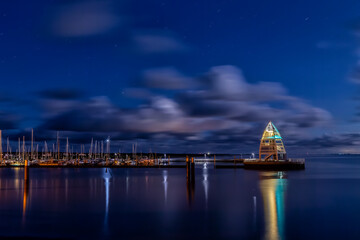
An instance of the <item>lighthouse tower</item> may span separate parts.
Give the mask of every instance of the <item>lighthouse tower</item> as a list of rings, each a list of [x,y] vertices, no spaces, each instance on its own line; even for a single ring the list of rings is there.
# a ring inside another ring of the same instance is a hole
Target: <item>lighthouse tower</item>
[[[282,138],[279,132],[273,123],[270,121],[266,127],[264,131],[260,142],[259,155],[259,160],[262,161],[276,161],[287,160],[287,158],[285,148],[283,143]]]

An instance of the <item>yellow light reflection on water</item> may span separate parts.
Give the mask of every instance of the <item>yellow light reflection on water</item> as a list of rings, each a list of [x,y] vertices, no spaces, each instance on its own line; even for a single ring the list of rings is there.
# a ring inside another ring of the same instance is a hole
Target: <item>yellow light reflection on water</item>
[[[284,196],[286,189],[286,182],[287,180],[283,178],[282,172],[275,173],[261,173],[260,187],[262,195],[264,207],[265,230],[265,234],[264,239],[269,240],[278,240],[284,239]]]

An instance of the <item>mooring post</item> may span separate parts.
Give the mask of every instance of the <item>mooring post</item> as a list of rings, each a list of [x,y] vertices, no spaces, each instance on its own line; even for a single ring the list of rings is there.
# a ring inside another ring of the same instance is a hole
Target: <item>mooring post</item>
[[[191,206],[193,198],[194,192],[193,184],[190,175],[191,177],[191,173],[189,157],[187,155],[186,157],[186,166],[187,182],[186,180],[187,188],[187,197],[189,206]]]
[[[214,169],[216,165],[216,155],[214,155]]]
[[[186,173],[187,181],[190,181],[190,165],[189,158],[190,157],[186,156]]]
[[[29,192],[29,168],[28,166],[24,166],[24,179],[23,202],[23,219],[25,216],[27,205],[28,198]]]
[[[191,160],[191,169],[190,167],[191,171],[191,182],[193,187],[194,187],[195,181],[195,168],[194,157],[192,157]]]

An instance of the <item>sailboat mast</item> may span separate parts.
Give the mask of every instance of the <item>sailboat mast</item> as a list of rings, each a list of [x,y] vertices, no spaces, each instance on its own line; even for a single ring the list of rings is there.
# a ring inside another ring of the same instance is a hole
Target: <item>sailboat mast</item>
[[[18,153],[19,157],[18,155],[19,161],[21,157],[21,149],[20,136],[18,139]]]
[[[57,132],[57,158],[59,161],[60,157],[60,147],[59,136],[59,132]]]
[[[25,136],[23,136],[23,140],[22,151],[22,158],[24,162],[25,160]]]
[[[0,129],[0,162],[3,163],[3,159],[2,148],[2,132]]]
[[[31,129],[31,154],[30,155],[32,160],[33,158],[33,150],[34,152],[33,145],[34,138],[33,133],[33,129]]]

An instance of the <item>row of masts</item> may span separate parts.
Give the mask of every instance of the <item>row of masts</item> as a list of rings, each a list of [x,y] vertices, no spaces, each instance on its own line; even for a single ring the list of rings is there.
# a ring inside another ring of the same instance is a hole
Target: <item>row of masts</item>
[[[146,166],[158,164],[170,164],[170,155],[166,161],[166,154],[164,158],[158,157],[156,153],[153,154],[151,148],[149,153],[143,156],[143,154],[137,155],[138,144],[136,143],[132,144],[132,155],[121,152],[120,148],[118,152],[111,152],[110,143],[110,136],[104,140],[94,140],[92,137],[89,145],[81,144],[75,144],[71,145],[68,137],[66,137],[66,144],[61,147],[60,135],[58,131],[56,134],[56,141],[52,140],[52,144],[46,141],[40,142],[35,140],[34,131],[32,128],[31,133],[30,144],[27,144],[25,136],[18,137],[17,148],[14,152],[12,148],[14,144],[10,140],[8,136],[6,140],[6,152],[3,151],[2,137],[2,133],[0,129],[0,166],[27,166],[31,165],[40,166],[60,166],[89,165],[93,166],[104,165],[108,166],[127,165]]]
[[[25,136],[18,138],[18,146],[14,153],[8,136],[6,142],[6,152],[3,151],[2,135],[2,131],[0,129],[0,164],[3,164],[5,159],[11,159],[24,160],[27,156],[30,160],[43,159],[55,159],[59,160],[64,159],[71,159],[75,155],[83,157],[87,157],[90,159],[103,159],[110,156],[110,137],[107,138],[105,142],[92,139],[90,145],[88,152],[86,149],[85,144],[80,144],[80,152],[74,151],[74,145],[70,145],[68,136],[66,139],[65,151],[63,153],[61,150],[59,132],[57,132],[56,138],[56,142],[49,146],[48,142],[44,140],[41,151],[39,151],[39,143],[35,143],[34,132],[32,128],[31,133],[31,142],[30,146],[27,146]]]

